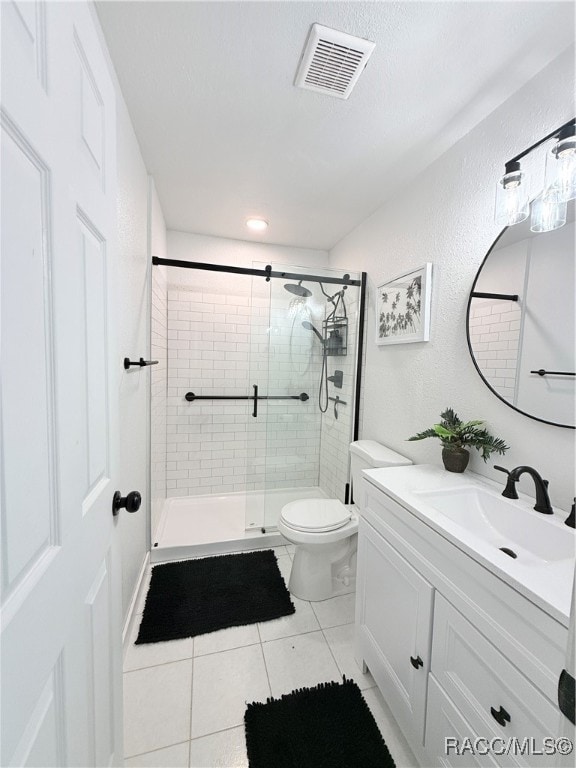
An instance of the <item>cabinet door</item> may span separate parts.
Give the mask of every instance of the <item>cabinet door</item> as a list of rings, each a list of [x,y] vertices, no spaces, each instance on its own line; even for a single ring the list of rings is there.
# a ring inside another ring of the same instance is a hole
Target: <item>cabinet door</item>
[[[403,730],[422,745],[423,739],[426,690],[430,656],[433,587],[389,544],[365,522],[361,520],[358,565],[357,652],[358,659],[365,662]]]
[[[432,675],[429,676],[425,748],[430,761],[430,765],[449,768],[498,768],[499,764],[491,754],[474,754],[485,750],[471,750],[465,747],[468,742],[472,743],[478,736],[459,711],[445,694]],[[509,765],[510,761],[507,757],[505,762],[499,765]]]
[[[434,615],[434,643],[432,655],[431,671],[458,710],[476,732],[483,737],[507,740],[514,739],[520,744],[529,744],[531,739],[539,749],[544,747],[546,737],[555,737],[559,735],[560,720],[558,707],[547,699],[514,665],[512,661],[503,656],[466,618],[437,592]],[[533,754],[526,747],[525,754],[520,750],[512,763],[523,766],[553,765],[553,757]]]

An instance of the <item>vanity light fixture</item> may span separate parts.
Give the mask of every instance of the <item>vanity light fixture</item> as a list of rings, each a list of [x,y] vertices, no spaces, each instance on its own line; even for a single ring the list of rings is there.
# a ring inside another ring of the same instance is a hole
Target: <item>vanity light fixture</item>
[[[556,194],[559,202],[566,202],[576,198],[576,125],[572,123],[561,130],[556,143],[546,155],[545,191]]]
[[[498,225],[507,226],[519,223],[528,217],[530,204],[529,196],[528,177],[526,173],[522,171],[519,161],[513,160],[505,164],[505,173],[499,181],[497,186],[495,220]]]
[[[268,222],[266,220],[259,218],[251,218],[246,219],[246,226],[250,229],[257,231],[262,231],[266,230],[268,226]]]
[[[502,226],[511,226],[525,220],[530,213],[530,195],[528,175],[521,168],[520,161],[535,149],[551,139],[557,139],[554,145],[547,154],[544,191],[532,202],[531,221],[531,230],[535,232],[544,232],[559,228],[566,223],[566,204],[568,200],[576,198],[576,117],[569,121],[505,163],[505,173],[498,182],[496,191],[495,222]]]
[[[530,230],[536,233],[552,231],[561,227],[566,223],[567,217],[567,203],[558,199],[558,194],[545,191],[533,201],[531,213]]]

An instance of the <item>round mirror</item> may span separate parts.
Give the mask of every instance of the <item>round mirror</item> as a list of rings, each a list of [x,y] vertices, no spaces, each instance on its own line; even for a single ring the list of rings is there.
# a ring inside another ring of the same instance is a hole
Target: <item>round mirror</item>
[[[487,386],[506,404],[525,415],[540,421],[562,427],[575,428],[575,235],[574,214],[575,200],[568,204],[567,224],[551,232],[536,233],[530,232],[530,219],[504,230],[489,250],[476,276],[468,302],[467,325],[468,345],[476,368]]]

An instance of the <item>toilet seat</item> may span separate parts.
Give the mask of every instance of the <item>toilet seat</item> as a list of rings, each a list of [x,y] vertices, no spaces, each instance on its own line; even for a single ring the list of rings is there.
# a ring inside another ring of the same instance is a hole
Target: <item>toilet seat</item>
[[[304,499],[288,503],[281,510],[281,521],[288,527],[294,530],[308,533],[333,531],[343,527],[349,523],[352,517],[351,512],[337,499]]]

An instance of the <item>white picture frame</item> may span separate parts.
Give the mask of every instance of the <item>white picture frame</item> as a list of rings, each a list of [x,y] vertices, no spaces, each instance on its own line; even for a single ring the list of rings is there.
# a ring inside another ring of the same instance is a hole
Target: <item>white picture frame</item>
[[[432,279],[432,263],[427,262],[422,266],[377,285],[376,306],[376,345],[384,345],[423,342],[430,341],[430,314]]]

